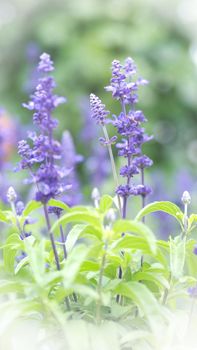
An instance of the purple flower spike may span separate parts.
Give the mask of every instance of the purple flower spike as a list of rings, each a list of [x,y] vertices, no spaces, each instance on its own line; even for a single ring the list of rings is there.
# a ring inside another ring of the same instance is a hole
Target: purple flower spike
[[[147,168],[153,165],[153,161],[148,157],[145,155],[141,155],[143,156],[136,157],[133,162],[133,164],[135,164],[138,168],[142,169]]]
[[[125,61],[125,65],[121,65],[119,61],[116,60],[112,62],[112,77],[110,82],[110,86],[106,86],[106,90],[111,92],[113,98],[120,101],[122,110],[118,116],[113,116],[112,124],[116,128],[118,133],[122,138],[121,142],[117,142],[116,146],[118,149],[118,155],[127,159],[127,164],[120,169],[120,175],[126,179],[126,185],[122,185],[118,187],[117,192],[120,196],[125,198],[123,217],[125,217],[126,213],[126,197],[140,195],[143,199],[143,206],[144,204],[144,199],[152,190],[144,184],[144,168],[150,167],[153,163],[151,159],[150,159],[142,153],[142,145],[152,139],[152,136],[148,136],[141,124],[147,121],[147,120],[141,110],[136,109],[136,104],[138,101],[138,89],[140,85],[146,85],[148,82],[142,78],[134,78],[137,72],[137,68],[133,60],[129,56]],[[131,185],[131,178],[138,173],[141,172],[141,176],[142,184],[137,186]]]
[[[23,169],[29,169],[31,176],[25,183],[35,183],[37,188],[36,196],[36,200],[46,204],[49,200],[58,196],[68,188],[63,179],[66,175],[66,171],[60,168],[56,163],[57,160],[61,159],[62,148],[59,142],[53,139],[53,130],[57,127],[58,123],[57,120],[52,117],[52,113],[59,104],[66,102],[65,98],[53,94],[53,90],[56,85],[53,77],[52,77],[47,74],[54,69],[52,60],[48,54],[45,53],[40,56],[40,61],[38,66],[38,70],[41,75],[34,93],[31,97],[31,101],[22,105],[30,111],[34,111],[33,116],[33,120],[40,133],[30,132],[28,134],[29,143],[25,140],[20,141],[18,145],[18,152],[21,157],[20,168]]]
[[[54,62],[50,59],[50,55],[46,53],[43,53],[40,57],[40,61],[38,67],[38,71],[42,72],[47,73],[54,70],[53,63]]]
[[[127,164],[120,169],[120,175],[124,178],[126,178],[126,184],[118,186],[116,193],[123,198],[122,217],[126,218],[127,197],[140,195],[142,198],[142,205],[144,208],[145,198],[152,190],[144,184],[144,168],[150,167],[154,162],[142,153],[142,145],[151,140],[153,136],[148,136],[143,128],[142,123],[145,123],[147,120],[141,110],[136,109],[136,105],[138,101],[138,92],[139,86],[148,84],[147,80],[140,77],[135,77],[137,72],[137,68],[132,58],[128,57],[125,61],[123,65],[117,60],[112,61],[112,75],[109,86],[105,87],[105,90],[112,93],[112,97],[120,102],[121,106],[121,111],[119,115],[113,115],[112,119],[106,121],[106,115],[110,113],[105,111],[105,107],[95,95],[91,95],[90,100],[92,116],[96,121],[99,124],[103,125],[110,122],[116,129],[121,138],[120,142],[116,143],[116,139],[114,136],[110,139],[100,138],[101,143],[104,145],[111,145],[115,143],[118,150],[118,155],[125,158],[127,160]],[[137,186],[134,186],[131,181],[134,175],[140,174],[141,176],[141,184]]]
[[[94,120],[95,118],[96,123],[99,124],[104,125],[106,122],[106,118],[109,113],[109,111],[106,111],[105,106],[97,96],[93,94],[91,94],[90,97],[90,103],[91,115]]]

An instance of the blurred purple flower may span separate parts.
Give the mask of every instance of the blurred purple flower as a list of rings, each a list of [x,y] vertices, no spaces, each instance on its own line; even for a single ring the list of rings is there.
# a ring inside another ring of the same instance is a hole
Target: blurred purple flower
[[[67,205],[72,206],[76,205],[80,203],[82,199],[82,194],[80,190],[80,185],[76,170],[77,165],[81,162],[83,161],[83,157],[81,155],[77,154],[76,153],[74,144],[73,139],[69,131],[65,131],[63,134],[62,139],[62,165],[68,172],[67,178],[67,182],[71,185],[71,189],[63,196],[63,200]]]
[[[193,252],[196,256],[197,254],[197,244],[195,244],[193,250]]]
[[[188,294],[191,296],[189,297],[196,298],[197,298],[197,284],[196,286],[190,287],[188,289]]]

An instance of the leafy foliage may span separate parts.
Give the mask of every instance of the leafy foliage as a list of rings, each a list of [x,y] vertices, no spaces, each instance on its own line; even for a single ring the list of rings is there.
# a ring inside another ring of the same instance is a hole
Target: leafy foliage
[[[170,238],[169,242],[158,240],[148,226],[139,221],[142,216],[158,210],[163,210],[177,219],[182,227],[183,214],[179,208],[171,203],[162,202],[152,203],[139,212],[135,220],[128,220],[118,219],[112,222],[108,215],[109,210],[115,210],[113,199],[109,196],[102,196],[98,208],[88,207],[76,207],[70,208],[60,201],[52,200],[48,204],[57,206],[63,210],[61,217],[52,224],[51,232],[55,232],[56,236],[55,240],[60,261],[60,271],[56,269],[53,252],[48,236],[49,232],[43,236],[34,232],[23,240],[18,233],[12,231],[1,245],[3,253],[3,259],[1,263],[1,278],[0,294],[14,297],[18,304],[18,309],[17,317],[28,317],[35,312],[40,318],[47,316],[52,324],[58,317],[61,330],[65,321],[71,317],[74,321],[78,318],[98,324],[104,322],[131,322],[136,326],[140,321],[145,330],[145,340],[142,333],[138,334],[140,341],[146,342],[146,332],[155,332],[157,326],[169,322],[167,310],[172,310],[179,297],[186,298],[188,287],[196,284],[196,274],[197,260],[192,251],[195,241],[189,237],[191,227],[195,222],[195,215],[190,216],[187,236],[182,237],[182,232],[174,238]],[[33,214],[37,217],[41,216],[41,204],[31,200],[25,208],[22,215],[17,218],[20,223]],[[15,226],[12,212],[6,211],[5,216],[5,222]],[[66,243],[58,240],[60,226],[66,234]],[[63,255],[63,244],[66,248],[67,258]],[[43,221],[39,221],[40,234],[42,229]],[[5,304],[9,310],[8,302],[4,302],[1,307]],[[135,346],[134,339],[131,345]],[[29,225],[32,229],[34,224]],[[121,279],[119,272],[121,268]]]

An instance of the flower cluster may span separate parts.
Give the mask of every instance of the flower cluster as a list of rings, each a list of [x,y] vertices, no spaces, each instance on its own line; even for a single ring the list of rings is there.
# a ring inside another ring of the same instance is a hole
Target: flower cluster
[[[38,81],[36,89],[29,102],[23,104],[24,107],[33,112],[33,121],[39,130],[39,135],[35,132],[29,132],[28,136],[29,142],[25,140],[20,141],[18,145],[18,152],[21,157],[20,168],[23,169],[29,169],[31,175],[31,179],[27,179],[27,183],[35,183],[37,188],[36,196],[36,200],[46,203],[50,199],[62,193],[66,187],[63,183],[63,179],[66,173],[65,170],[56,165],[56,160],[61,158],[61,147],[60,143],[53,139],[53,130],[57,127],[58,123],[56,119],[52,118],[52,113],[59,104],[67,102],[65,98],[53,94],[53,90],[55,87],[55,83],[54,78],[47,74],[53,70],[53,63],[48,54],[44,53],[40,56],[40,61],[38,66],[38,70],[41,76]]]
[[[123,218],[126,214],[126,202],[128,197],[132,195],[136,196],[141,195],[144,204],[144,199],[152,190],[144,184],[144,169],[149,167],[153,164],[152,160],[142,153],[142,145],[153,138],[145,134],[145,130],[142,126],[147,120],[141,110],[137,110],[135,107],[138,101],[138,90],[140,85],[145,85],[149,82],[142,78],[133,79],[137,71],[136,66],[131,58],[127,58],[123,66],[117,59],[112,62],[112,76],[109,87],[108,85],[104,90],[111,92],[113,98],[121,103],[121,113],[117,116],[114,115],[112,119],[106,119],[109,113],[105,108],[100,99],[93,94],[90,95],[90,102],[92,118],[96,120],[96,123],[102,125],[105,136],[99,140],[105,145],[111,145],[115,143],[118,150],[118,155],[127,159],[127,164],[120,169],[120,176],[126,178],[126,184],[118,186],[116,193],[123,198]],[[106,134],[105,124],[111,122],[121,137],[121,141],[116,143],[117,138],[115,135],[110,139]],[[141,184],[136,186],[131,182],[132,176],[141,173]]]
[[[90,94],[90,101],[91,115],[94,120],[95,118],[96,123],[102,125],[104,125],[106,122],[106,118],[107,116],[110,112],[105,109],[105,106],[97,96],[93,94]]]
[[[133,79],[133,77],[136,73],[136,66],[131,58],[127,58],[122,66],[118,60],[113,61],[112,66],[112,75],[111,84],[105,88],[108,91],[112,92],[113,98],[120,101],[122,109],[120,114],[118,116],[114,116],[112,122],[118,133],[122,137],[121,142],[117,143],[116,146],[118,150],[118,155],[127,159],[127,164],[120,169],[120,175],[126,179],[126,185],[120,185],[117,189],[117,194],[124,198],[126,198],[131,195],[140,195],[144,197],[151,192],[150,188],[144,184],[144,168],[150,167],[153,162],[147,156],[142,154],[142,145],[152,139],[146,134],[142,124],[147,121],[142,111],[135,108],[135,106],[138,101],[138,94],[137,94],[139,86],[147,84],[147,81],[141,78]],[[138,173],[141,173],[141,184],[136,186],[131,183],[131,178]]]

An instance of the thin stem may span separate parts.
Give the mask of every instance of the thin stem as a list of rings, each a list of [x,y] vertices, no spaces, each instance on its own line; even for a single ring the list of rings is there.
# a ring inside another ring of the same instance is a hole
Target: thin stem
[[[51,231],[51,227],[48,213],[47,206],[46,204],[43,205],[45,217],[48,230],[50,238],[53,251],[54,255],[57,268],[58,272],[60,269],[60,264],[58,255],[56,247],[53,233]]]
[[[184,231],[183,238],[187,235],[188,225],[188,205],[187,202],[184,206],[184,219],[183,217]]]
[[[63,248],[64,258],[67,259],[67,255],[66,244],[66,240],[64,234],[62,225],[60,225],[60,229],[61,241],[63,244],[62,243]]]
[[[107,142],[107,146],[111,163],[113,177],[116,185],[118,188],[119,184],[118,177],[116,169],[116,167],[113,154],[112,149],[110,142],[108,133],[105,125],[102,126],[104,135]],[[117,195],[118,201],[118,205],[120,216],[121,214],[121,202],[120,197],[121,196]]]
[[[126,217],[127,202],[127,197],[124,197],[123,200],[123,205],[122,218],[125,219]]]
[[[162,305],[165,305],[167,301],[169,293],[169,289],[171,288],[165,288],[162,300]],[[169,285],[171,283],[171,279],[172,277],[170,272],[169,281]]]
[[[20,223],[18,219],[18,216],[16,210],[15,204],[12,200],[11,205],[12,211],[15,217],[16,221],[16,225],[21,235],[21,238],[24,239],[25,237],[23,230],[21,227]]]
[[[141,171],[141,182],[143,186],[145,185],[144,172],[144,168],[142,168]],[[145,206],[145,196],[143,195],[141,195],[142,199],[142,210]],[[143,216],[142,221],[144,224],[145,222],[145,216]]]
[[[107,245],[107,241],[105,244],[105,251],[102,257],[101,265],[100,269],[99,278],[97,289],[98,295],[99,295],[99,299],[97,303],[96,310],[96,318],[97,324],[100,324],[101,322],[101,315],[102,297],[102,289],[103,275],[106,261]]]
[[[48,213],[47,206],[46,204],[43,205],[45,217],[49,234],[53,251],[57,268],[58,271],[60,271],[60,264],[58,254],[56,247],[53,233],[51,231],[51,227]],[[66,297],[65,300],[68,311],[69,310],[71,309],[68,297]]]
[[[64,234],[62,225],[60,225],[60,230],[61,240],[63,244],[63,251],[65,260],[67,259],[67,255],[66,242],[65,236]],[[74,302],[77,302],[77,297],[75,293],[73,293],[73,296]]]

